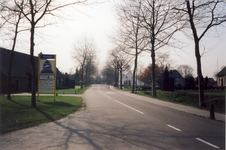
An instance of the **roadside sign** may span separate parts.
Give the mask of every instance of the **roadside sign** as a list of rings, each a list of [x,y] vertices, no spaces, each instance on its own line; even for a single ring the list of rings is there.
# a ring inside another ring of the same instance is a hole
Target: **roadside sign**
[[[40,59],[55,59],[55,55],[48,55],[40,54]]]
[[[180,78],[181,77],[180,74],[169,74],[169,78],[174,78],[174,102],[175,100],[175,86],[176,82],[175,84],[175,78]]]
[[[180,74],[169,74],[169,78],[180,78],[181,77]]]
[[[39,92],[54,92],[54,99],[55,101],[56,80],[56,55],[51,55],[39,54],[38,67],[38,101],[39,99]]]

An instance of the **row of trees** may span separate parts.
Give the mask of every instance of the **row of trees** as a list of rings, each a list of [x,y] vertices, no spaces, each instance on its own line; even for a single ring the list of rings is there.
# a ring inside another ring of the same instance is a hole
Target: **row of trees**
[[[72,56],[76,61],[79,65],[78,67],[80,67],[80,76],[81,88],[83,88],[83,85],[84,83],[86,87],[90,82],[91,78],[97,74],[97,70],[96,53],[96,47],[93,39],[86,37],[84,37],[77,42],[74,47],[73,56]]]
[[[1,16],[0,23],[0,29],[2,34],[7,35],[13,31],[14,34],[12,40],[13,40],[12,49],[12,54],[10,58],[10,64],[8,76],[8,94],[7,99],[11,99],[10,95],[11,75],[11,70],[13,55],[17,39],[17,35],[22,31],[30,31],[30,59],[32,70],[32,92],[31,105],[32,107],[36,107],[36,74],[34,58],[35,42],[34,38],[35,40],[36,28],[46,27],[44,26],[53,24],[53,22],[46,22],[47,18],[47,17],[52,16],[50,17],[55,17],[57,16],[53,14],[58,10],[62,10],[66,8],[68,6],[73,6],[78,4],[83,5],[87,5],[88,0],[76,0],[71,2],[67,2],[48,0],[2,0],[0,3],[0,18]]]
[[[109,52],[109,54],[108,59],[106,64],[102,72],[102,77],[103,75],[104,79],[107,83],[108,84],[112,84],[110,83],[114,82],[114,86],[118,87],[118,82],[120,79],[120,89],[122,89],[122,78],[123,72],[127,71],[130,69],[130,65],[132,58],[131,56],[124,52],[125,51],[124,47],[117,47],[113,49]],[[111,80],[114,79],[114,81]]]
[[[138,55],[143,51],[149,51],[151,54],[152,63],[151,67],[152,71],[151,72],[152,96],[156,97],[156,51],[161,49],[165,46],[169,46],[174,48],[178,48],[178,39],[173,38],[176,32],[180,31],[186,34],[191,32],[195,46],[194,50],[197,63],[197,69],[199,85],[199,107],[205,106],[204,99],[204,90],[203,92],[204,81],[201,68],[200,41],[212,27],[220,25],[226,21],[226,11],[225,7],[226,3],[225,1],[217,1],[213,0],[203,1],[188,0],[182,1],[154,0],[132,0],[124,0],[120,1],[116,7],[119,23],[119,28],[116,32],[117,38],[112,38],[112,41],[119,47],[123,47],[122,50],[126,53],[134,55],[134,64],[133,77],[135,77],[135,73],[137,68],[137,63]],[[132,92],[134,92],[134,81],[132,87]],[[186,72],[183,74],[186,75]]]

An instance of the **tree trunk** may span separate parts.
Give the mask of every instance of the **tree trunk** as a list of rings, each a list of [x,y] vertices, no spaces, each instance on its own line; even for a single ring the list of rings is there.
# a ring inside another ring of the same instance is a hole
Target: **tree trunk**
[[[152,63],[152,95],[153,97],[157,97],[155,83],[155,52],[153,46],[152,47],[151,53]]]
[[[86,67],[85,82],[85,87],[87,87],[88,79],[88,67]]]
[[[152,95],[153,97],[157,97],[155,83],[155,16],[154,18],[155,14],[155,6],[154,8],[155,4],[155,1],[153,0],[152,15],[153,16],[152,19],[151,36],[152,34],[151,41],[152,46],[151,50],[152,66]]]
[[[11,91],[11,73],[12,63],[14,52],[14,51],[11,52],[10,61],[9,68],[7,82],[7,99],[10,100],[11,100],[11,95],[10,97]]]
[[[14,48],[13,48],[11,53],[9,66],[8,77],[7,83],[8,81],[7,86],[8,86],[7,89],[7,99],[10,100],[11,100],[11,95],[10,97],[11,89],[11,71],[13,58],[14,52]]]
[[[83,66],[82,64],[82,68],[81,79],[81,90],[83,87]]]
[[[118,87],[118,80],[119,82],[118,74],[119,74],[116,70],[115,68],[115,80],[114,87]]]
[[[136,77],[137,61],[137,59],[138,55],[137,52],[137,48],[136,47],[135,61],[135,63],[133,73],[133,79],[132,88],[131,92],[134,93],[135,77]]]
[[[9,67],[7,85],[8,85],[7,90],[7,99],[11,100],[11,95],[10,97],[11,89],[11,74],[12,64],[14,53],[14,51],[16,43],[18,32],[18,26],[21,18],[21,14],[22,12],[20,11],[17,22],[16,23],[15,34],[14,36],[12,49],[10,59]]]
[[[122,89],[122,68],[120,71],[120,89]]]
[[[30,44],[30,59],[32,70],[32,93],[31,106],[35,108],[36,106],[36,76],[35,69],[34,54],[34,38],[35,28],[35,24],[33,21],[31,24],[31,28],[30,33],[31,31]]]
[[[195,51],[196,55],[197,67],[198,80],[199,92],[199,107],[206,107],[204,96],[204,81],[201,68],[201,58],[199,50],[199,41],[196,41],[195,44]]]
[[[193,17],[191,12],[190,3],[188,0],[186,3],[187,4],[187,8],[189,17],[189,20],[193,34],[193,36],[195,44],[195,53],[197,64],[197,72],[198,76],[199,92],[199,107],[206,107],[205,101],[204,98],[204,93],[203,86],[204,82],[202,74],[201,65],[201,58],[199,48],[199,43],[200,39],[198,37],[197,33],[196,28],[193,21]]]
[[[120,73],[118,71],[117,74],[117,85],[116,83],[117,87],[119,87],[119,77]]]

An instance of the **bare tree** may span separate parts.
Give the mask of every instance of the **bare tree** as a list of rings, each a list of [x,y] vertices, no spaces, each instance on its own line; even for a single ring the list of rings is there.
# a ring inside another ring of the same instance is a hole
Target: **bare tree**
[[[11,74],[12,64],[14,53],[15,48],[17,40],[17,36],[19,32],[19,24],[22,18],[22,11],[18,9],[18,8],[14,2],[6,1],[2,1],[0,4],[1,18],[2,22],[1,23],[1,27],[8,25],[12,25],[15,29],[13,29],[14,34],[13,39],[13,43],[12,45],[10,58],[9,63],[9,67],[7,81],[7,99],[11,100],[10,92],[11,94]],[[19,5],[22,6],[23,4],[23,0]]]
[[[85,71],[84,70],[85,76],[85,81],[84,79],[85,83],[85,87],[86,86],[91,83],[90,82],[91,77],[95,75],[97,71],[96,58],[96,53],[95,48],[94,46],[93,51],[88,52],[87,56],[87,60],[84,67]]]
[[[113,83],[114,79],[114,75],[115,71],[110,65],[106,65],[102,71],[101,74],[102,72],[103,79],[105,83],[106,81],[106,84],[111,85]]]
[[[120,26],[119,27],[118,34],[115,39],[114,41],[118,46],[123,47],[122,50],[127,53],[133,56],[135,58],[134,59],[133,80],[131,92],[134,93],[135,81],[137,66],[138,59],[138,55],[143,51],[147,44],[148,43],[144,37],[145,33],[141,26],[142,20],[141,15],[140,17],[141,5],[142,0],[137,0],[133,1],[129,0],[124,0],[123,2],[119,4],[116,8]]]
[[[181,74],[181,76],[185,78],[186,76],[190,74],[190,75],[194,75],[193,74],[194,69],[192,67],[188,65],[181,65],[177,67],[177,71]]]
[[[118,71],[120,75],[120,89],[122,89],[122,73],[127,70],[129,70],[130,66],[130,63],[132,59],[132,57],[124,52],[123,51],[125,50],[120,49],[123,47],[118,47],[114,49],[113,48],[110,54],[112,56],[113,60],[113,62],[112,60],[113,64],[115,64]]]
[[[160,0],[144,0],[146,1],[142,1],[142,9],[141,14],[140,14],[143,20],[143,26],[149,34],[148,34],[147,38],[149,39],[150,43],[150,47],[149,51],[151,52],[152,64],[152,96],[156,97],[155,78],[155,67],[156,61],[155,56],[155,52],[163,47],[167,45],[170,46],[175,47],[175,46],[172,41],[173,39],[173,35],[184,27],[184,24],[181,24],[181,19],[183,15],[172,9],[172,7],[178,4],[176,1]]]
[[[82,80],[81,88],[83,88],[84,76],[84,72],[86,69],[86,82],[88,78],[88,73],[92,67],[94,60],[96,56],[96,51],[94,41],[92,39],[85,37],[79,41],[75,44],[73,55],[72,57],[76,60],[77,64],[78,62],[81,68],[81,82]]]
[[[40,21],[48,15],[50,15],[54,16],[53,11],[61,9],[67,7],[65,6],[69,6],[77,4],[84,4],[89,0],[77,0],[73,2],[69,3],[65,3],[59,4],[56,6],[53,5],[54,0],[21,0],[23,3],[23,5],[20,5],[19,1],[14,0],[17,6],[20,10],[25,18],[26,18],[30,25],[30,60],[32,68],[32,92],[31,105],[32,107],[36,107],[36,74],[35,70],[34,53],[35,41],[34,43],[35,31],[37,25]],[[47,24],[45,24],[41,27],[43,27]]]
[[[109,56],[105,68],[108,68],[108,71],[110,71],[110,69],[113,70],[114,76],[114,86],[117,87],[118,87],[119,75],[119,67],[117,58],[111,55],[113,53],[111,52],[110,51]]]
[[[201,68],[201,63],[200,46],[200,42],[207,33],[209,31],[214,27],[218,26],[226,22],[226,2],[224,1],[217,1],[213,0],[203,1],[187,0],[183,3],[182,8],[178,7],[174,8],[175,9],[182,14],[183,13],[187,14],[187,21],[190,25],[190,28],[192,32],[193,38],[195,45],[195,53],[197,64],[197,69],[199,89],[199,106],[202,107],[206,107],[205,101],[204,98],[204,81]]]

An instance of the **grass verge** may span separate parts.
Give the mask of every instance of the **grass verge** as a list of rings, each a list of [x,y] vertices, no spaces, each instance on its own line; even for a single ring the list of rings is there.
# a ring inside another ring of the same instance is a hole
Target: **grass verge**
[[[140,95],[157,99],[161,100],[175,103],[185,105],[194,107],[199,108],[199,93],[197,92],[187,92],[179,93],[181,92],[176,92],[176,97],[174,102],[174,92],[170,92],[157,90],[157,97],[152,97],[150,91],[138,91],[137,94]],[[225,93],[223,92],[206,92],[205,91],[204,96],[207,106],[206,108],[202,108],[200,109],[208,110],[210,109],[210,105],[213,104],[214,104],[215,113],[216,112],[224,114],[225,114]],[[121,90],[125,91],[131,91],[131,88],[127,87],[129,88],[124,88]],[[115,89],[116,89],[120,90],[120,88],[115,87]]]
[[[31,97],[29,96],[11,96],[12,100],[7,100],[6,96],[0,96],[0,133],[5,133],[21,129],[38,125],[42,123],[53,121],[64,117],[74,112],[79,109],[79,108],[82,104],[82,98],[80,97],[66,97],[60,96],[56,97],[56,102],[55,100],[54,102],[52,97],[45,96],[41,96],[40,98],[40,102],[36,103],[37,107],[32,109],[31,104]]]
[[[131,91],[131,87],[126,87],[128,88],[122,88],[122,91]],[[116,89],[121,90],[119,87],[113,87]]]
[[[154,98],[165,101],[176,103],[180,104],[194,107],[199,108],[199,97],[198,92],[192,92],[180,93],[176,93],[176,97],[174,102],[174,92],[158,91],[157,92],[157,98],[151,96],[151,92],[149,91],[140,91],[136,93],[139,95],[141,95],[149,97]],[[225,102],[224,93],[205,93],[204,96],[206,103],[207,107],[206,108],[202,108],[200,109],[209,110],[211,104],[214,104],[215,113],[216,112],[225,114]]]
[[[62,89],[56,90],[56,93],[60,94],[64,94],[62,93],[67,94],[83,94],[85,91],[86,90],[91,87],[91,85],[86,87],[85,87],[81,89],[80,86],[75,86],[75,88],[66,89]],[[40,94],[54,94],[51,92],[40,92]]]

